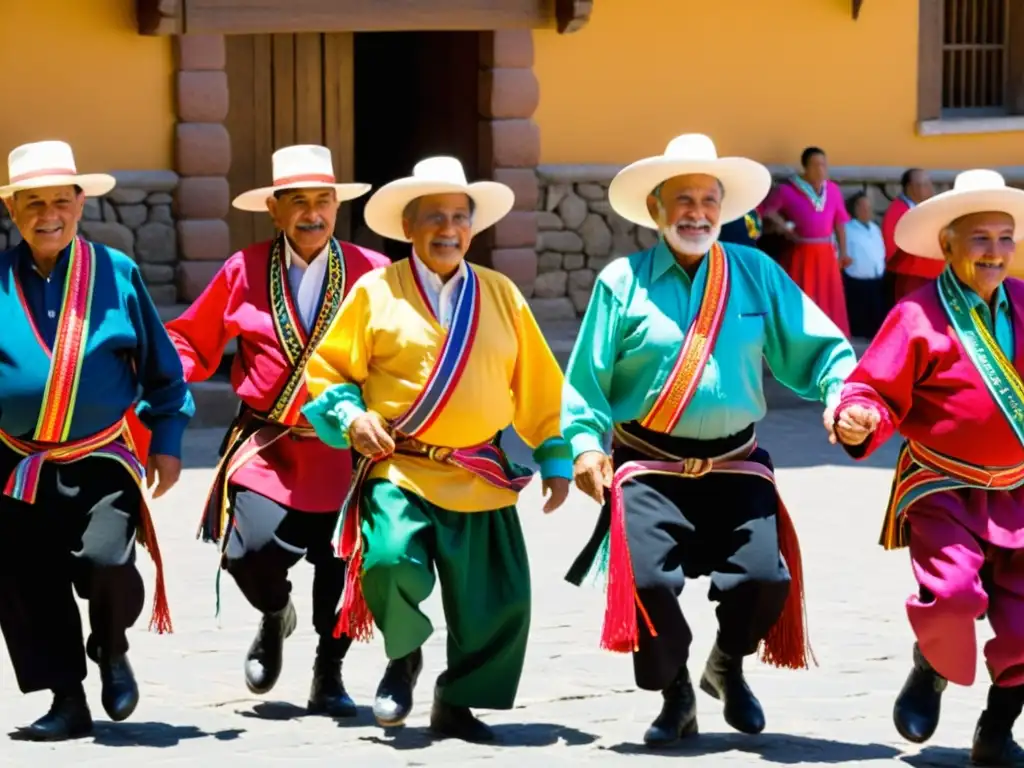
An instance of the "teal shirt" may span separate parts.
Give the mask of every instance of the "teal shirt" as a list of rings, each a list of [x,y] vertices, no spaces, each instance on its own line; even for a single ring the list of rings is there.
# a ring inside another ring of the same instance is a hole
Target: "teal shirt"
[[[762,358],[766,359],[774,377],[802,398],[835,404],[844,382],[857,363],[853,348],[836,326],[770,257],[753,247],[723,243],[729,264],[730,288],[727,309],[714,350],[691,402],[671,434],[705,441],[733,435],[766,415]],[[673,367],[689,325],[698,313],[706,279],[706,259],[701,263],[692,281],[661,239],[655,247],[613,261],[598,276],[566,374],[562,411],[563,436],[570,441],[574,458],[587,451],[602,450],[602,439],[615,424],[642,419],[652,406]]]
[[[971,311],[979,309],[989,331],[993,333],[997,343],[1008,359],[1013,360],[1014,356],[1014,336],[1012,314],[1007,294],[1003,285],[999,286],[994,296],[995,306],[994,329],[993,325],[993,310],[980,296],[970,289],[962,285],[964,295],[971,304]]]

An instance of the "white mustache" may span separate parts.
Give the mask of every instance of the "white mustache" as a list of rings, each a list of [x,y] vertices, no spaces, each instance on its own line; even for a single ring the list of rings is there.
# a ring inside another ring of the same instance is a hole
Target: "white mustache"
[[[326,227],[324,222],[318,222],[316,223],[299,223],[295,227],[301,231],[317,231],[322,230]]]
[[[458,247],[458,240],[455,238],[438,238],[431,241],[431,244],[436,246],[443,247]]]

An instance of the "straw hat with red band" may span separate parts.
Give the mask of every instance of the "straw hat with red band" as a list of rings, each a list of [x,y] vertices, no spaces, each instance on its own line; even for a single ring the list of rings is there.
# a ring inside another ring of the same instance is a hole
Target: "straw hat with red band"
[[[331,152],[328,148],[316,145],[297,145],[280,149],[272,155],[272,165],[273,185],[251,190],[238,195],[232,203],[235,208],[251,212],[265,212],[267,208],[266,200],[280,190],[307,188],[333,188],[340,203],[360,197],[370,190],[371,185],[362,183],[338,183],[334,174]]]
[[[112,190],[116,184],[116,178],[107,174],[79,174],[70,145],[62,141],[42,141],[19,146],[11,151],[8,158],[9,184],[0,188],[0,197],[7,198],[22,190],[75,185],[81,188],[86,196],[101,196]]]

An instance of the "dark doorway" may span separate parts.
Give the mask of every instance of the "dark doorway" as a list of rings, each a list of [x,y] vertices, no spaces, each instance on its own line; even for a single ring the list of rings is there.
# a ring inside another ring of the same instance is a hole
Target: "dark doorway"
[[[354,37],[354,178],[378,188],[391,180],[410,175],[417,160],[436,155],[452,155],[462,162],[469,182],[478,179],[478,124],[479,32],[397,32],[393,33],[356,33]],[[382,251],[393,259],[408,257],[410,245],[380,238],[366,228],[361,215],[368,195],[352,204],[352,235],[356,243]],[[475,261],[474,252],[485,247],[482,242],[471,248],[470,259]]]

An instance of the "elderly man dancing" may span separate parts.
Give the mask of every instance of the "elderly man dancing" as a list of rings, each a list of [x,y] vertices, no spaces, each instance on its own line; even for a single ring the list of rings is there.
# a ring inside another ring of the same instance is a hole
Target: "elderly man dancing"
[[[534,472],[509,461],[500,446],[500,432],[511,424],[533,449],[549,499],[544,511],[554,511],[567,497],[572,463],[558,427],[562,374],[522,295],[506,276],[464,261],[472,237],[504,217],[514,204],[510,188],[488,180],[467,185],[461,163],[442,156],[418,162],[411,177],[392,182],[375,193],[364,211],[368,226],[382,236],[413,244],[410,257],[358,281],[308,367],[308,387],[316,399],[303,410],[325,442],[362,453],[340,536],[341,556],[351,557],[340,626],[356,637],[366,637],[373,619],[381,630],[390,664],[378,691],[373,713],[383,727],[403,724],[411,709],[413,689],[422,667],[421,647],[433,630],[419,606],[440,577],[448,634],[448,667],[438,680],[429,724],[439,734],[475,741],[490,741],[494,733],[471,713],[470,707],[512,708],[521,673],[530,623],[530,572],[515,503]]]
[[[745,158],[719,158],[710,138],[685,134],[670,142],[664,155],[641,160],[621,171],[609,188],[610,205],[623,218],[662,233],[655,247],[613,261],[598,277],[567,372],[563,408],[563,434],[571,442],[577,486],[603,505],[596,530],[567,577],[578,585],[606,542],[608,549],[608,601],[602,647],[632,654],[637,686],[662,692],[665,705],[644,736],[650,746],[666,745],[697,732],[696,702],[687,667],[692,634],[677,602],[686,578],[711,576],[710,599],[718,602],[719,635],[700,682],[703,691],[723,702],[726,721],[739,732],[758,733],[766,726],[763,709],[743,678],[742,661],[763,643],[767,662],[794,668],[806,665],[799,547],[792,524],[776,492],[769,453],[756,446],[754,424],[766,414],[762,383],[764,357],[778,380],[804,398],[835,402],[855,354],[836,326],[769,257],[754,248],[717,242],[720,226],[754,209],[769,191],[771,177],[765,167]],[[613,432],[611,457],[604,451],[602,438]]]
[[[845,386],[835,414],[835,436],[854,458],[866,458],[897,431],[904,437],[881,538],[885,549],[909,546],[912,568],[921,589],[907,600],[908,617],[916,637],[912,670],[893,708],[897,731],[908,740],[924,743],[938,727],[941,698],[948,681],[961,685],[973,684],[977,661],[976,620],[986,612],[996,636],[983,649],[992,683],[974,736],[972,759],[980,765],[1024,765],[1024,751],[1013,740],[1011,730],[1024,705],[1024,381],[1024,283],[1006,276],[1016,245],[1024,236],[1024,191],[1006,187],[1003,178],[993,171],[977,170],[959,174],[953,190],[923,201],[900,218],[894,237],[901,251],[947,262],[937,281],[915,290],[896,305]]]
[[[21,691],[52,690],[54,703],[47,714],[21,732],[31,740],[58,740],[87,735],[93,725],[83,686],[86,655],[99,665],[104,710],[116,722],[132,715],[140,696],[128,657],[126,632],[143,610],[145,588],[136,566],[136,539],[149,549],[157,568],[153,623],[159,631],[170,630],[159,550],[143,491],[148,476],[137,455],[131,422],[139,395],[138,414],[151,436],[135,433],[151,444],[148,471],[155,498],[165,493],[179,478],[182,435],[195,409],[178,359],[133,259],[115,249],[85,240],[77,231],[86,197],[104,195],[115,186],[114,178],[101,174],[78,174],[71,148],[61,141],[46,141],[17,147],[9,156],[9,183],[0,194],[24,242],[0,255],[0,327],[4,328],[0,361],[0,477],[6,483],[0,499],[0,624]],[[91,632],[83,652],[83,629],[74,593],[88,601]]]
[[[272,240],[258,243],[233,254],[190,308],[168,326],[189,382],[205,380],[217,371],[229,340],[238,338],[238,351],[231,373],[233,386],[243,404],[226,437],[225,448],[204,513],[201,536],[221,543],[224,566],[251,605],[263,614],[259,629],[245,659],[245,681],[250,691],[264,695],[276,685],[282,668],[284,640],[295,630],[297,620],[287,572],[303,558],[313,564],[312,622],[319,636],[307,709],[312,713],[352,717],[357,711],[343,684],[340,667],[352,641],[348,636],[333,637],[345,576],[345,563],[332,552],[332,534],[351,476],[351,454],[320,442],[299,410],[308,400],[304,377],[306,363],[337,316],[344,296],[362,275],[389,262],[385,256],[333,238],[339,204],[366,194],[370,185],[335,182],[330,151],[325,146],[301,145],[279,149],[273,156],[273,185],[240,194],[233,205],[241,210],[269,212],[278,232]]]

